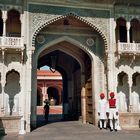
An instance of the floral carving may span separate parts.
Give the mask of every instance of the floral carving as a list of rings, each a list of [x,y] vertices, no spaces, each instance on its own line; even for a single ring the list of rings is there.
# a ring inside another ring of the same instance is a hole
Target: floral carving
[[[50,21],[60,16],[61,15],[53,15],[49,14],[37,13],[30,13],[31,25],[32,29],[32,33],[35,33],[35,31],[46,23],[48,22],[49,24],[49,20]]]

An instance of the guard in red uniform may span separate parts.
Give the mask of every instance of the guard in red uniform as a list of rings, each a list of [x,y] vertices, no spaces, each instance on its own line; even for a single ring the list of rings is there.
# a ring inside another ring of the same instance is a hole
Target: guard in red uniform
[[[108,106],[107,101],[105,98],[105,96],[103,92],[102,94],[101,92],[100,97],[98,104],[98,115],[99,119],[100,129],[104,128],[105,129],[106,129],[107,119]]]
[[[113,127],[115,131],[117,131],[118,119],[118,106],[115,98],[113,97],[115,96],[114,92],[111,92],[110,94],[110,98],[108,102],[109,104],[109,117],[110,123],[109,121],[110,125],[110,130],[113,131]],[[114,128],[113,125],[113,120],[114,122]]]

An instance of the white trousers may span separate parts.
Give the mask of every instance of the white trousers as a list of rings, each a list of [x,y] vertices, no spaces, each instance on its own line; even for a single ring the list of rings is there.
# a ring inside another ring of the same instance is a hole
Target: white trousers
[[[110,119],[110,122],[109,123],[110,123],[110,127],[112,131],[113,129],[116,129],[117,130],[117,126],[118,126],[118,120],[116,119],[114,120],[113,119]],[[113,124],[114,123],[114,125]],[[114,126],[114,127],[113,127]]]
[[[106,128],[107,122],[106,120],[101,120],[101,118],[99,122],[100,124],[100,128]]]

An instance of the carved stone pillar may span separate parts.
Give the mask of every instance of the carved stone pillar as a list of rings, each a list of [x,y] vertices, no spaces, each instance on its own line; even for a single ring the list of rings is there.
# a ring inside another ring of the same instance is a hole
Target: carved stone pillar
[[[81,107],[82,117],[82,122],[85,123],[86,123],[86,96],[84,82],[85,84],[85,76],[86,75],[82,74],[81,79],[82,86],[81,95],[81,105],[82,109]]]
[[[63,103],[62,102],[62,89],[59,88],[58,90],[59,94],[59,104]]]
[[[20,15],[21,27],[21,36],[23,39],[24,35],[24,30],[25,32],[24,24],[23,24],[25,19],[24,16],[24,14],[22,14]]]
[[[115,54],[116,50],[117,52],[117,46],[118,48],[117,44],[116,37],[117,39],[116,34],[117,36],[116,32],[116,28],[117,24],[116,21],[113,20],[113,33],[114,31],[113,38],[113,43],[114,49],[113,49]],[[115,76],[116,75],[114,71],[114,74],[114,92],[117,93],[117,84],[118,86],[117,76]],[[114,62],[116,62],[117,58],[118,60],[118,55],[116,59],[114,56],[114,60],[116,60]],[[114,69],[115,71],[115,63],[114,63],[113,67],[114,65]]]
[[[116,24],[117,26],[116,21],[113,21],[113,34],[114,32],[113,37],[113,42],[115,45],[114,46],[116,46]],[[117,47],[115,47],[115,48],[116,48]]]
[[[107,54],[107,73],[108,77],[107,75],[108,79],[108,92],[114,91],[114,72],[113,74],[114,69],[113,65],[114,61],[113,58],[114,60],[114,53],[110,52]]]
[[[37,81],[36,76],[37,78],[37,71],[36,73],[37,67],[36,61],[35,57],[32,61],[32,55],[34,50],[32,49],[33,50],[28,50],[27,53],[27,55],[29,59],[27,64],[28,78],[28,97],[26,97],[26,99],[29,103],[30,104],[27,107],[26,105],[27,110],[26,113],[27,111],[29,116],[30,114],[31,112],[31,118],[30,116],[31,122],[31,126],[34,128],[36,128],[36,107],[37,91]],[[32,82],[33,87],[32,89],[31,84]],[[29,106],[31,103],[31,109],[30,107],[30,106]],[[32,66],[33,63],[33,68]],[[35,80],[32,80],[33,79]]]
[[[48,87],[45,87],[47,86],[45,81],[43,81],[42,94],[43,97],[42,97],[42,105],[45,105],[44,101],[45,101],[45,99],[48,99],[48,96],[47,96],[48,94],[47,94],[47,89]],[[46,98],[47,97],[47,98]]]
[[[1,84],[2,92],[1,105],[1,114],[2,116],[5,115],[5,92],[4,91],[6,80],[4,66],[4,60],[5,52],[2,48],[2,58],[3,66],[3,70],[1,76]]]
[[[1,116],[4,116],[5,114],[5,93],[4,92],[5,82],[3,82],[5,81],[1,82],[2,89],[2,93],[1,104]]]
[[[129,112],[132,112],[132,104],[131,100],[132,90],[132,76],[128,75],[128,79],[129,89]]]
[[[126,26],[127,30],[127,43],[130,43],[130,22],[127,22]]]
[[[6,25],[7,15],[7,11],[2,11],[2,15],[3,23],[3,36],[6,36]]]

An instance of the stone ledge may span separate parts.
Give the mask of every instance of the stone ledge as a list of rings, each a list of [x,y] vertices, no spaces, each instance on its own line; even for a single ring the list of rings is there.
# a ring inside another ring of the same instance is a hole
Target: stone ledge
[[[21,118],[23,116],[2,116],[1,118],[0,116],[0,120],[16,120]]]
[[[131,113],[127,112],[129,113],[119,113],[119,117],[120,125],[122,128],[122,129],[135,130],[140,130],[140,126],[139,122],[140,118],[140,113]]]
[[[20,120],[22,116],[2,116],[4,117],[0,117],[0,130],[4,131],[5,133],[14,132],[18,133],[20,128]]]

